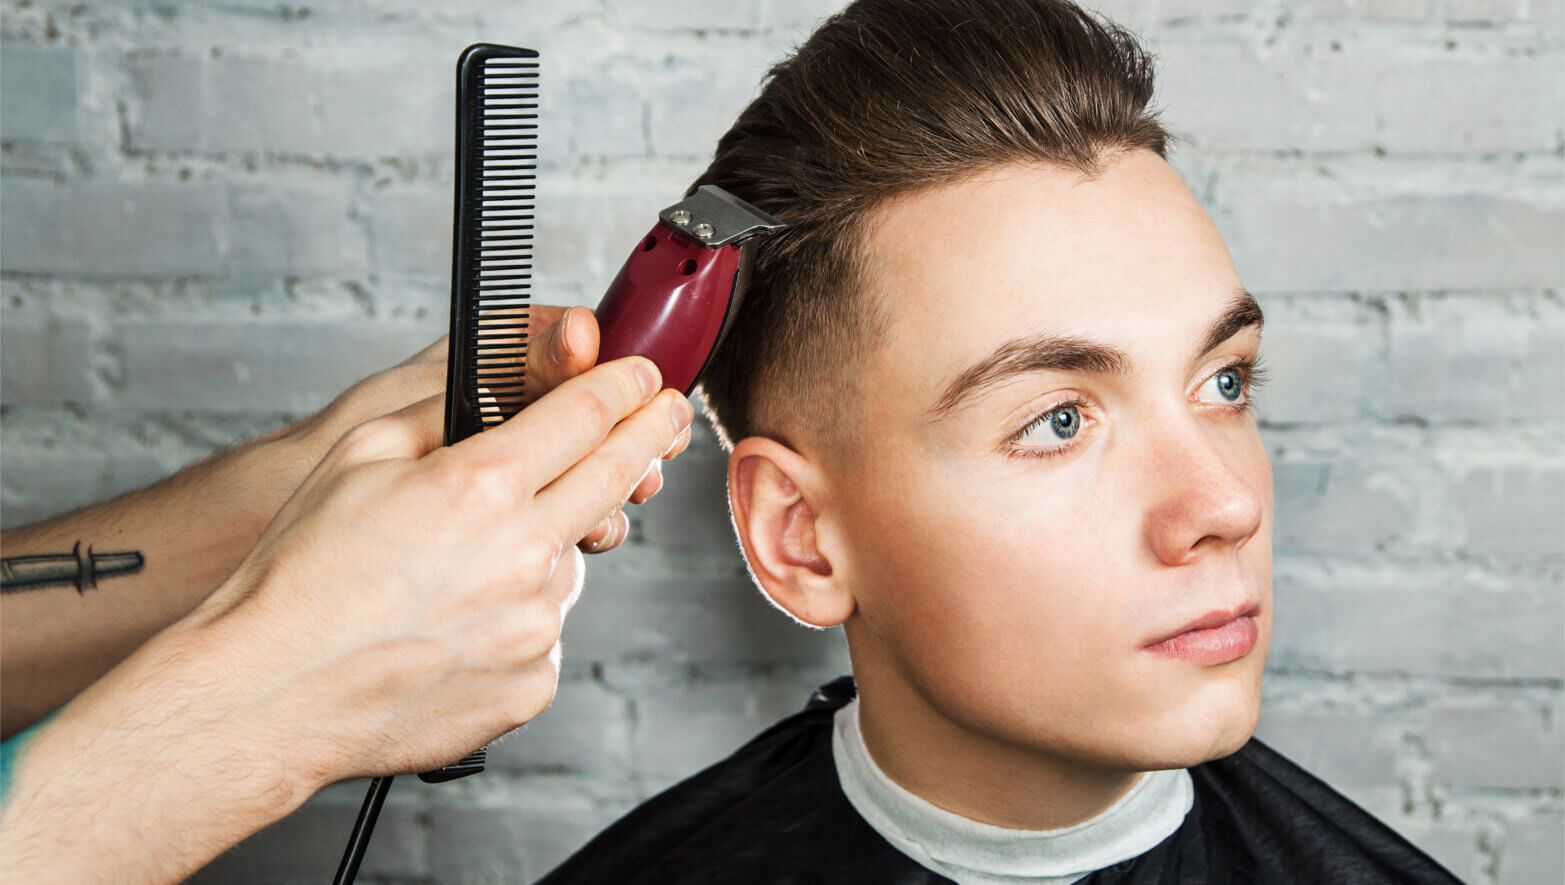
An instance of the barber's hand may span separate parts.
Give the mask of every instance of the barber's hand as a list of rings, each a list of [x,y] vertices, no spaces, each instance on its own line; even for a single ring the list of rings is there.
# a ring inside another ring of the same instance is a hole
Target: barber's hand
[[[673,449],[691,421],[691,404],[677,391],[662,391],[652,362],[629,356],[569,378],[509,421],[450,447],[442,447],[443,397],[437,394],[345,433],[277,514],[235,572],[188,615],[153,637],[59,710],[6,768],[10,787],[0,813],[0,851],[17,881],[179,881],[227,847],[290,813],[323,786],[347,778],[428,770],[450,763],[533,718],[551,702],[559,679],[561,626],[582,588],[583,558],[575,543],[625,501],[654,463]]]
[[[267,436],[217,454],[147,488],[35,525],[6,530],[2,541],[8,555],[63,554],[78,546],[141,552],[148,566],[135,574],[114,576],[111,593],[96,595],[89,601],[58,592],[5,595],[0,623],[0,734],[12,735],[70,699],[105,674],[147,640],[189,612],[230,577],[283,506],[339,440],[353,428],[429,398],[444,396],[448,348],[444,337],[409,360],[357,383],[320,412]],[[531,308],[526,387],[529,402],[594,366],[598,353],[598,326],[591,310],[540,305]],[[573,540],[585,553],[611,550],[626,538],[628,521],[618,508]],[[640,504],[661,488],[661,472],[655,461],[639,479],[627,500]],[[669,455],[688,445],[688,429]]]
[[[533,718],[551,702],[558,677],[560,625],[582,589],[582,558],[575,542],[622,504],[648,471],[689,429],[691,405],[678,391],[662,391],[653,363],[631,356],[572,377],[506,423],[442,449],[443,398],[436,396],[346,433],[291,499],[232,578],[188,618],[253,647],[227,668],[274,679],[265,706],[293,711],[272,715],[301,747],[317,786],[350,777],[430,769],[449,762]]]
[[[320,411],[281,433],[298,442],[298,450],[308,453],[283,471],[293,479],[283,491],[290,494],[307,473],[343,434],[352,428],[423,399],[444,393],[448,361],[448,337],[443,338],[396,366],[361,380]],[[534,305],[529,308],[528,365],[523,403],[528,403],[595,365],[601,338],[595,316],[589,308]],[[578,541],[583,552],[600,553],[616,548],[628,535],[628,518],[618,509]],[[642,504],[662,487],[661,467],[656,462],[629,497],[629,503]],[[668,457],[683,451],[689,444],[688,429]]]
[[[601,339],[595,314],[583,306],[562,310],[556,307],[542,306],[532,309],[531,319],[542,330],[536,339],[530,339],[529,352],[537,371],[529,369],[523,402],[527,403],[596,365]],[[622,509],[617,508],[577,543],[585,553],[602,553],[619,546],[628,535],[628,520]],[[628,498],[629,503],[641,504],[658,492],[662,485],[661,460],[654,462]],[[689,444],[691,429],[687,425],[664,460],[685,451]]]

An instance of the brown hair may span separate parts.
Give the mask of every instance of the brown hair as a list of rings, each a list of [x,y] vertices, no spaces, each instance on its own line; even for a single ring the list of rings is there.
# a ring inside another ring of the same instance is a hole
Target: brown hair
[[[724,449],[748,435],[768,435],[796,448],[809,436],[837,458],[854,456],[853,366],[884,336],[888,317],[884,305],[869,296],[862,233],[873,209],[896,196],[963,179],[989,167],[1016,162],[1046,162],[1095,174],[1106,156],[1143,147],[1164,156],[1168,137],[1148,107],[1153,91],[1152,59],[1129,33],[1063,0],[859,0],[824,22],[791,56],[770,69],[761,92],[720,140],[713,161],[692,187],[714,183],[777,217],[789,226],[760,244],[746,299],[726,339],[705,370],[699,394]]]

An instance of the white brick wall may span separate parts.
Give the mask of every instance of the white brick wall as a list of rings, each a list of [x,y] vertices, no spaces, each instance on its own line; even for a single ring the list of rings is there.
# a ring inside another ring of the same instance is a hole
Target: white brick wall
[[[1161,58],[1159,104],[1182,141],[1174,161],[1210,209],[1268,314],[1266,357],[1275,372],[1260,409],[1277,480],[1277,622],[1260,733],[1473,882],[1559,882],[1565,782],[1565,598],[1565,5],[1558,0],[1111,0],[1105,11],[1141,32]],[[478,40],[527,44],[544,52],[539,299],[591,305],[656,211],[691,180],[768,65],[839,1],[751,0],[706,5],[641,1],[358,0],[313,6],[217,0],[203,4],[3,0],[0,4],[0,434],[4,523],[18,524],[138,486],[214,450],[316,408],[353,379],[414,353],[444,327],[449,259],[451,68],[459,49]],[[566,628],[567,674],[554,710],[496,746],[493,770],[469,783],[395,789],[362,876],[365,881],[509,882],[538,876],[619,813],[800,705],[812,686],[847,667],[839,633],[798,629],[750,590],[727,520],[721,451],[700,424],[692,451],[669,467],[666,491],[637,513],[627,547],[592,564],[584,599]],[[212,882],[316,881],[333,869],[362,789],[333,788],[197,877]]]

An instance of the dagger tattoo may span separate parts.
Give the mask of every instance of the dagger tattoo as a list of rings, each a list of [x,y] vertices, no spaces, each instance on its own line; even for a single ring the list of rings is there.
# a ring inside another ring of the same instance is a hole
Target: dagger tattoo
[[[84,551],[78,540],[71,553],[9,557],[0,559],[0,594],[39,589],[60,584],[73,585],[81,595],[89,588],[96,589],[99,579],[139,572],[146,561],[140,552],[95,553],[89,545]]]

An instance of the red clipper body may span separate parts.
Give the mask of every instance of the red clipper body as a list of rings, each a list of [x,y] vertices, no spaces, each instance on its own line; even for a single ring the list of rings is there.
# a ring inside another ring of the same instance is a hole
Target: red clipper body
[[[610,286],[595,312],[600,328],[599,363],[634,354],[650,358],[661,370],[664,386],[690,393],[714,351],[726,334],[742,302],[752,258],[750,247],[756,237],[782,228],[781,222],[715,186],[705,185],[687,199],[659,212],[659,221],[637,245]]]

